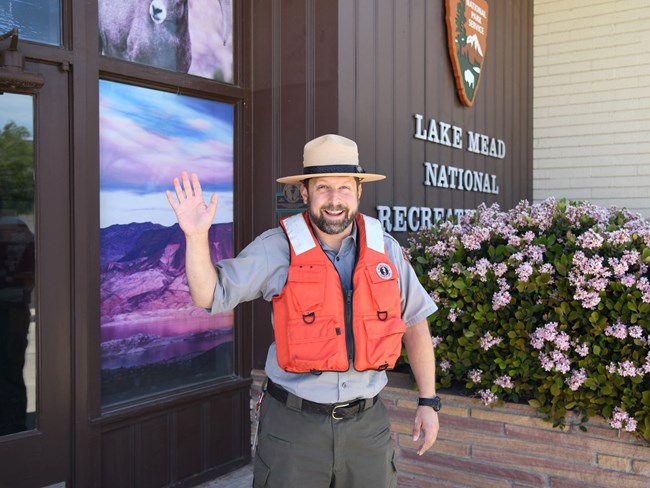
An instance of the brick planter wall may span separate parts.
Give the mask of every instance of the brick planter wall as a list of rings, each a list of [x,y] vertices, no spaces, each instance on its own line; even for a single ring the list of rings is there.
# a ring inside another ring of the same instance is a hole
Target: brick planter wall
[[[391,374],[389,385],[382,393],[381,397],[390,412],[396,448],[398,453],[399,488],[447,487],[514,488],[533,487],[556,488],[650,488],[650,447],[628,434],[614,431],[602,420],[593,419],[587,424],[588,432],[579,431],[577,422],[568,422],[564,430],[559,430],[543,420],[536,410],[526,405],[509,404],[491,409],[485,406],[478,400],[460,396],[441,393],[443,408],[439,416],[441,426],[437,442],[429,452],[420,457],[415,453],[418,443],[413,443],[411,432],[417,393],[412,390],[410,380],[407,375]],[[264,376],[263,371],[253,371],[252,399],[256,399]]]

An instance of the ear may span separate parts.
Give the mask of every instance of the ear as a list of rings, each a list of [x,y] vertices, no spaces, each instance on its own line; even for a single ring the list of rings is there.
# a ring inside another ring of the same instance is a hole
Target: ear
[[[300,192],[303,199],[303,203],[306,204],[307,204],[308,200],[308,189],[306,185],[301,180],[300,185]]]
[[[362,191],[362,186],[361,181],[358,185],[357,192],[358,190],[358,201],[361,197]]]

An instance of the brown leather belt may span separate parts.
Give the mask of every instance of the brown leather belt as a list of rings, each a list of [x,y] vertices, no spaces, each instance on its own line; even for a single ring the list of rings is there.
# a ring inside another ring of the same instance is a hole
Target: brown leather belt
[[[353,401],[330,404],[322,404],[303,399],[294,395],[275,383],[268,379],[266,390],[273,398],[290,407],[295,405],[300,410],[313,413],[328,415],[337,420],[350,418],[374,406],[379,397],[359,399]]]

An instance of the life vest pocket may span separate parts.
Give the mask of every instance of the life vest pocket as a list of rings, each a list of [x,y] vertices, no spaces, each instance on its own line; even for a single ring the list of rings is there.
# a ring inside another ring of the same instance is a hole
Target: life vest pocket
[[[365,340],[355,340],[355,369],[360,371],[367,370],[380,370],[393,368],[400,355],[402,346],[402,338],[406,328],[402,319],[397,316],[388,316],[384,313],[378,313],[377,315],[364,317],[362,321]]]
[[[321,308],[325,297],[325,266],[320,264],[290,266],[286,286],[301,291],[298,293],[291,293],[295,300],[294,309],[305,313]]]
[[[288,365],[279,365],[288,371],[299,372],[324,371],[344,371],[348,369],[348,364],[345,341],[345,325],[337,323],[332,317],[319,317],[317,312],[312,323],[308,323],[304,320],[293,320],[289,322],[287,328],[288,350]]]
[[[398,278],[398,274],[397,270],[391,262],[372,264],[366,266],[365,271],[374,305],[378,310],[401,310]]]

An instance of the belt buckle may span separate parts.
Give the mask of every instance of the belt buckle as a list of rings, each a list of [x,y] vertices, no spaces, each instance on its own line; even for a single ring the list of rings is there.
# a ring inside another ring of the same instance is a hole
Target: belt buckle
[[[336,416],[336,411],[339,407],[340,408],[346,407],[350,405],[350,403],[344,403],[342,404],[337,404],[332,407],[331,415],[333,419],[338,420],[340,420],[344,418],[345,417],[340,417]]]

